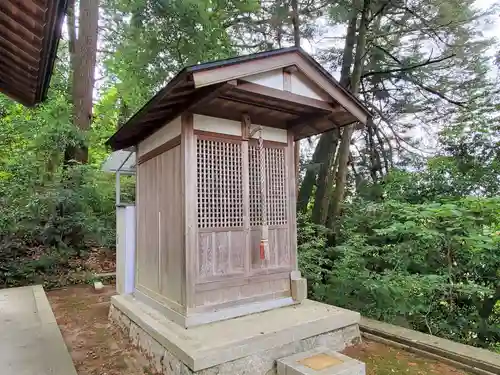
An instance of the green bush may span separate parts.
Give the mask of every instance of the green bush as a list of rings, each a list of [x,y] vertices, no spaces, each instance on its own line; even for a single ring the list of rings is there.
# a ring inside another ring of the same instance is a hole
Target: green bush
[[[308,289],[313,290],[324,283],[332,264],[331,259],[327,256],[334,249],[327,247],[328,239],[328,235],[331,234],[329,230],[322,226],[307,221],[307,216],[299,214],[297,222],[298,261],[299,267],[303,275],[308,281]]]
[[[113,250],[115,242],[115,176],[100,171],[101,164],[109,152],[104,146],[104,141],[116,130],[116,124],[111,121],[109,116],[96,117],[92,125],[92,130],[84,134],[75,127],[72,121],[72,106],[67,97],[67,91],[62,87],[51,90],[51,97],[47,102],[32,109],[27,109],[0,95],[0,140],[3,146],[0,150],[0,286],[11,286],[41,283],[52,286],[76,281],[70,275],[81,272],[79,268],[91,249],[103,247]],[[89,165],[73,164],[67,157],[66,150],[83,144],[89,145]],[[123,200],[134,202],[134,177],[123,177],[122,182]],[[56,74],[54,80],[67,81]]]
[[[500,310],[498,301],[500,297],[500,198],[466,198],[452,202],[413,204],[390,201],[376,203],[358,200],[346,205],[340,232],[333,249],[322,248],[325,237],[310,235],[300,244],[299,263],[313,286],[312,297],[329,303],[359,311],[364,315],[469,344],[487,347],[497,345],[500,340]],[[310,224],[304,221],[298,231],[309,233]],[[327,280],[320,283],[319,275]]]
[[[43,282],[59,273],[70,273],[74,271],[67,262],[68,257],[85,258],[88,250],[94,247],[103,247],[114,248],[115,240],[115,205],[114,176],[105,174],[89,166],[77,165],[60,171],[49,180],[41,182],[33,179],[34,170],[16,174],[12,169],[0,179],[0,199],[2,210],[0,218],[0,285],[9,286],[26,285]],[[129,195],[133,188],[133,180],[125,181],[125,189]]]

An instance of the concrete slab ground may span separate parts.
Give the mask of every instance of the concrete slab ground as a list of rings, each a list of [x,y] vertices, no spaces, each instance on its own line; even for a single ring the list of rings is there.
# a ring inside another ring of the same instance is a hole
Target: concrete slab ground
[[[131,296],[113,296],[110,312],[110,319],[127,333],[134,344],[144,351],[148,358],[152,358],[157,371],[169,374],[232,374],[275,374],[276,359],[318,346],[325,346],[335,350],[342,350],[347,346],[359,342],[360,336],[358,326],[360,317],[358,313],[305,299],[300,305],[288,306],[264,312],[186,329],[169,320],[158,311]]]
[[[0,374],[5,375],[77,375],[76,371],[63,339],[42,286],[25,287],[0,290]]]

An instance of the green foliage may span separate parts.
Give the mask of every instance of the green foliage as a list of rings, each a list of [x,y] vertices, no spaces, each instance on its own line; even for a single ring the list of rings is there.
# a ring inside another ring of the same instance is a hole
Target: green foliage
[[[64,91],[52,90],[50,101],[34,109],[26,109],[4,97],[0,97],[0,135],[6,146],[0,150],[0,269],[0,285],[6,286],[27,285],[40,282],[50,287],[76,282],[73,273],[82,271],[74,267],[73,260],[85,257],[90,248],[103,246],[114,248],[115,238],[114,176],[102,173],[99,169],[105,154],[102,144],[90,148],[92,165],[64,165],[63,156],[66,148],[87,142],[87,137],[95,137],[94,133],[85,135],[77,131],[71,122],[71,107],[65,97]],[[125,198],[133,199],[134,180],[124,179]],[[55,81],[59,78],[56,71]]]
[[[327,247],[328,240],[328,236],[331,232],[324,227],[307,221],[307,216],[299,214],[297,223],[298,231],[297,235],[298,249],[298,261],[299,267],[303,274],[308,280],[308,288],[313,290],[324,282],[327,274],[327,270],[330,269],[332,263],[327,255],[332,249]]]
[[[22,174],[11,169],[7,171],[11,177],[0,179],[0,185],[2,213],[0,220],[0,270],[0,285],[10,285],[29,284],[40,281],[36,274],[67,272],[65,261],[69,255],[83,256],[90,247],[114,247],[114,227],[115,223],[114,188],[112,176],[106,176],[86,166],[77,166],[52,175],[52,180],[39,184],[32,184],[39,169],[25,165]],[[43,251],[37,259],[32,259],[33,250]]]
[[[500,274],[500,198],[464,198],[457,201],[411,204],[390,200],[379,203],[357,200],[346,206],[341,232],[333,252],[326,250],[315,259],[307,259],[316,267],[322,268],[317,273],[328,274],[327,281],[321,284],[313,277],[314,297],[333,304],[359,311],[365,315],[473,345],[487,346],[496,344],[500,339],[500,316],[497,309],[484,313],[489,299],[495,295]],[[317,261],[328,253],[333,264]]]

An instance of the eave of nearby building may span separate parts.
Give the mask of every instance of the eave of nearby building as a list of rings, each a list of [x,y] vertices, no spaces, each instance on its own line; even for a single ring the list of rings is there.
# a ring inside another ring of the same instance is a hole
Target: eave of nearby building
[[[15,100],[27,106],[33,106],[43,101],[46,97],[54,64],[63,21],[67,5],[67,0],[0,0],[0,91]]]
[[[310,56],[301,49],[292,47],[196,65],[185,68],[180,72],[141,109],[108,140],[107,144],[116,150],[135,145],[159,128],[186,111],[235,120],[241,119],[242,113],[249,114],[253,122],[263,125],[287,129],[293,129],[297,140],[356,122],[366,123],[372,114],[358,99],[342,86]],[[245,77],[277,69],[297,69],[332,98],[331,102],[324,102],[245,81]]]

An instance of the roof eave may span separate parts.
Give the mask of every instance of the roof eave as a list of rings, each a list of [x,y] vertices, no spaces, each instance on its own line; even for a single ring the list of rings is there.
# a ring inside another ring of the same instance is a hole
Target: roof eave
[[[3,0],[2,5],[5,16],[10,20],[8,24],[0,25],[1,32],[4,36],[7,56],[13,55],[8,59],[9,63],[3,66],[3,73],[7,74],[13,61],[24,58],[28,59],[22,55],[27,53],[32,62],[24,64],[22,68],[15,71],[19,75],[26,73],[30,77],[21,82],[9,79],[3,79],[1,92],[27,107],[32,107],[46,99],[54,65],[63,22],[68,3],[68,0],[53,0],[38,4],[31,13],[23,10],[30,8],[30,2],[37,3],[32,0],[28,0],[24,2],[9,0]],[[34,46],[29,44],[32,52],[28,52],[18,45],[24,33],[31,33],[34,38],[22,38],[26,43],[30,43],[34,40],[41,41],[39,45]],[[37,20],[36,28],[14,27],[19,24],[24,25],[27,19],[30,21]],[[4,48],[2,45],[0,52],[1,54]],[[44,12],[44,17],[39,15]]]
[[[146,113],[158,102],[174,87],[182,81],[188,79],[191,75],[188,69],[184,68],[173,78],[168,82],[166,86],[162,89],[154,96],[137,112],[111,136],[105,143],[106,145],[111,147],[115,151],[125,147],[135,146],[135,144],[128,144],[121,148],[119,144],[116,139],[125,131],[135,126]]]
[[[106,142],[113,150],[117,150],[126,147],[132,146],[152,133],[156,124],[146,131],[131,132],[141,121],[145,122],[145,118],[151,111],[155,119],[154,112],[155,106],[160,103],[165,96],[179,84],[182,80],[187,79],[193,81],[193,92],[199,89],[199,87],[209,86],[235,79],[226,77],[220,82],[213,81],[209,79],[203,84],[197,85],[196,77],[199,73],[203,73],[233,65],[257,60],[279,55],[284,55],[290,53],[297,53],[307,61],[301,62],[305,69],[315,75],[317,80],[323,84],[328,90],[337,92],[344,103],[344,109],[366,125],[373,115],[364,104],[349,91],[343,87],[317,62],[300,48],[294,47],[284,49],[271,51],[224,60],[206,63],[184,68],[162,89],[152,98],[137,112],[113,135]],[[125,134],[127,134],[126,138],[118,139]],[[169,117],[173,114],[169,112]]]
[[[43,74],[43,80],[35,98],[35,104],[40,103],[46,100],[55,63],[57,56],[57,52],[62,30],[62,25],[67,10],[68,0],[60,0],[56,9],[55,21],[53,24],[53,29],[48,32],[49,33],[48,38],[50,38],[48,44],[50,49],[47,56]]]

